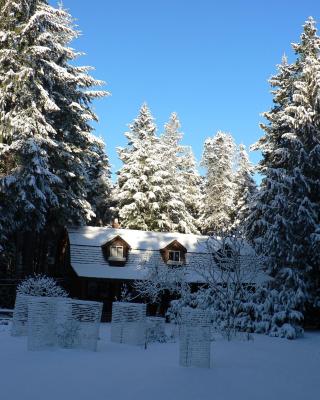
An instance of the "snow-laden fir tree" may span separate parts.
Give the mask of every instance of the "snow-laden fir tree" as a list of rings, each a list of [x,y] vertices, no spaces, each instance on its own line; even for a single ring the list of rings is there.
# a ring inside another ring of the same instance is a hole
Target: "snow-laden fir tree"
[[[156,125],[147,104],[143,104],[137,117],[130,126],[130,130],[124,134],[128,140],[128,146],[118,149],[119,157],[124,164],[118,173],[117,196],[120,222],[123,227],[133,229],[161,231],[166,231],[168,224],[168,217],[163,211],[162,203],[163,195],[163,185],[166,172],[162,170],[162,162],[163,156],[160,152],[159,138],[156,135]]]
[[[259,192],[252,207],[248,222],[247,234],[255,244],[257,249],[269,256],[268,266],[270,274],[275,278],[270,286],[277,292],[277,305],[273,319],[272,330],[274,334],[285,326],[290,326],[295,332],[300,333],[298,325],[301,321],[306,305],[314,306],[316,286],[319,281],[319,237],[317,231],[320,220],[320,122],[319,118],[320,90],[320,62],[319,58],[320,40],[317,34],[314,20],[310,17],[304,25],[300,43],[292,45],[298,59],[290,65],[285,58],[279,68],[279,73],[270,80],[273,89],[274,107],[264,115],[268,123],[261,126],[266,133],[254,147],[261,150],[263,158],[259,166],[260,172],[264,175]]]
[[[85,223],[95,214],[87,198],[91,183],[87,168],[87,161],[95,141],[89,121],[96,118],[89,103],[95,98],[107,94],[100,91],[92,91],[90,87],[103,84],[88,75],[89,67],[78,67],[71,63],[80,53],[75,52],[68,44],[80,34],[74,28],[72,18],[66,11],[52,7],[45,0],[1,0],[0,5],[0,124],[0,184],[2,207],[6,210],[6,215],[1,215],[1,225],[10,212],[16,226],[11,227],[18,231],[40,232],[47,226]]]
[[[253,240],[256,248],[259,252],[268,252],[270,257],[274,260],[275,266],[277,265],[276,259],[281,257],[285,260],[289,250],[288,244],[285,239],[285,232],[284,227],[287,223],[284,217],[287,209],[288,212],[288,201],[287,196],[290,190],[289,183],[291,178],[287,176],[289,156],[287,147],[289,143],[286,139],[285,133],[291,128],[282,122],[282,116],[285,109],[290,103],[292,99],[294,72],[294,66],[288,65],[286,57],[283,57],[282,62],[278,67],[279,73],[270,79],[270,84],[273,89],[274,101],[275,105],[270,112],[263,114],[270,123],[260,125],[266,133],[256,144],[252,146],[252,150],[261,150],[263,158],[256,168],[264,177],[262,181],[256,197],[251,205],[247,225],[247,235],[249,239]],[[265,251],[266,237],[271,240],[267,250]],[[281,233],[283,234],[283,240],[279,238]]]
[[[195,158],[191,146],[184,146],[183,151],[181,163],[181,171],[183,182],[182,190],[182,194],[187,209],[190,214],[195,220],[195,224],[198,230],[202,229],[200,220],[202,200],[202,179],[198,171],[197,162]]]
[[[232,224],[234,185],[234,174],[235,152],[236,147],[233,139],[231,135],[220,131],[214,137],[209,138],[205,141],[203,154],[201,163],[206,169],[203,206],[202,224],[204,232],[225,232],[231,229]]]
[[[180,130],[180,123],[176,113],[172,113],[168,122],[165,126],[164,132],[160,139],[161,152],[164,156],[161,160],[161,167],[164,175],[163,190],[163,198],[162,205],[164,214],[167,215],[168,223],[167,231],[176,231],[184,233],[198,233],[197,221],[200,196],[200,178],[196,170],[195,161],[191,149],[180,144],[183,135]]]
[[[105,226],[111,223],[112,217],[110,209],[111,203],[111,196],[113,188],[111,182],[110,164],[109,159],[105,151],[105,145],[101,139],[95,139],[90,147],[90,151],[88,154],[87,167],[87,171],[91,184],[89,188],[87,199],[91,205],[95,215],[90,222],[91,225]]]
[[[2,199],[5,208],[9,207],[10,202],[16,201],[15,221],[24,218],[25,225],[37,228],[45,224],[45,214],[48,207],[57,207],[57,198],[51,187],[60,183],[60,179],[49,170],[48,151],[53,149],[54,143],[49,136],[50,128],[41,111],[55,109],[55,105],[50,103],[46,92],[41,86],[35,76],[36,65],[32,63],[32,55],[45,50],[42,46],[39,50],[35,39],[29,45],[27,28],[30,21],[36,11],[37,1],[18,2],[2,1],[0,12],[0,32],[1,38],[0,71],[1,88],[0,101],[1,131],[1,181]]]
[[[247,217],[249,212],[249,207],[252,200],[257,190],[257,186],[253,177],[254,175],[254,168],[252,164],[249,160],[248,154],[244,145],[241,144],[238,149],[237,154],[237,170],[234,177],[234,196],[233,200],[234,206],[233,227],[236,229],[242,229],[243,224]]]
[[[41,86],[35,76],[35,66],[32,62],[32,55],[45,49],[37,47],[35,39],[29,44],[26,28],[36,10],[37,2],[33,1],[20,2],[2,1],[0,11],[0,40],[1,44],[0,55],[0,79],[1,83],[0,102],[1,137],[0,172],[1,207],[6,211],[0,217],[3,226],[10,213],[11,220],[15,222],[11,229],[18,228],[18,224],[31,229],[39,230],[45,223],[45,214],[50,207],[55,208],[58,203],[53,187],[60,183],[59,178],[49,170],[48,153],[55,145],[49,135],[50,128],[42,114],[43,109],[55,108],[44,96],[47,92],[39,90]],[[8,229],[7,236],[11,233]]]
[[[10,275],[10,271],[11,269],[9,264],[10,258],[11,253],[9,245],[8,236],[14,225],[13,216],[14,212],[14,204],[8,204],[5,200],[6,198],[0,189],[0,277],[4,278],[8,278]],[[2,307],[4,305],[1,303]]]

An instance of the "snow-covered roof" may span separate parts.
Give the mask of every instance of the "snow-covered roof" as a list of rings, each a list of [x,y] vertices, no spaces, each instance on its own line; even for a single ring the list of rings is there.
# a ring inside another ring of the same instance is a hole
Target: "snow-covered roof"
[[[190,234],[170,233],[153,232],[125,229],[116,229],[108,227],[94,227],[87,226],[78,228],[71,228],[68,230],[70,246],[71,266],[79,277],[107,279],[125,279],[129,280],[144,279],[150,267],[163,262],[159,250],[165,247],[175,240],[185,247],[189,255],[201,255],[205,257],[210,253],[207,244],[208,237],[204,236]],[[115,238],[119,236],[129,244],[130,248],[129,255],[127,261],[124,266],[117,267],[109,264],[103,254],[101,246]]]
[[[143,268],[137,264],[131,263],[123,267],[111,266],[107,264],[99,263],[91,263],[85,264],[77,262],[73,262],[72,266],[78,277],[89,278],[101,279],[138,280],[144,279],[148,271],[146,268]]]
[[[213,245],[212,241],[208,243],[209,237],[191,234],[171,233],[153,232],[125,229],[116,229],[108,227],[93,227],[87,226],[78,228],[72,228],[68,229],[70,246],[71,265],[77,276],[81,277],[103,279],[136,280],[145,279],[149,269],[157,265],[167,267],[161,256],[160,251],[171,243],[176,240],[187,249],[186,260],[187,274],[186,279],[190,282],[200,282],[204,280],[190,267],[196,265],[204,267],[212,263],[212,253],[213,247],[218,246],[219,240]],[[121,237],[130,247],[128,258],[123,266],[110,265],[103,253],[102,246],[117,237]],[[249,245],[245,245],[241,252],[244,257],[251,255],[253,250]]]
[[[203,253],[201,254],[209,253],[207,243],[208,237],[199,235],[190,234],[154,232],[126,229],[118,229],[107,227],[96,227],[87,226],[79,228],[71,228],[68,230],[70,243],[72,245],[85,246],[101,246],[119,235],[123,239],[130,245],[131,249],[142,250],[159,250],[165,247],[173,241],[176,240],[186,248],[188,252]]]

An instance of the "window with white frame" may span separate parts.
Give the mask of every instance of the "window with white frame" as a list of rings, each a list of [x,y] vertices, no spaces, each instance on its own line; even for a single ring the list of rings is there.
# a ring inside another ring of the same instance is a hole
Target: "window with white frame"
[[[179,251],[169,250],[168,253],[168,260],[172,262],[181,262],[181,252]]]
[[[110,249],[110,256],[113,258],[123,258],[124,256],[123,246],[111,246]]]

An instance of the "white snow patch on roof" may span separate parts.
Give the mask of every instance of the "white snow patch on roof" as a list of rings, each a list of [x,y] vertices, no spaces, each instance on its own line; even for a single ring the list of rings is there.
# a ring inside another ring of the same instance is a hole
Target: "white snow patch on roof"
[[[189,282],[203,282],[203,278],[190,266],[196,262],[210,267],[213,247],[218,246],[219,240],[207,244],[210,237],[190,234],[172,233],[153,232],[125,229],[116,229],[108,227],[94,227],[86,226],[78,228],[72,228],[68,229],[70,245],[71,265],[73,269],[79,277],[95,278],[100,279],[109,279],[130,280],[145,279],[149,269],[160,263],[167,268],[161,257],[159,250],[176,240],[187,249],[186,260],[186,280]],[[101,246],[119,235],[131,247],[127,261],[123,267],[110,265],[104,256]],[[252,254],[252,249],[248,244],[241,250],[244,256]]]
[[[101,279],[110,279],[133,280],[144,279],[147,273],[147,269],[142,269],[137,265],[133,265],[125,267],[117,267],[94,263],[95,264],[89,264],[73,263],[72,266],[74,270],[79,277],[83,277]]]
[[[187,249],[187,252],[203,253],[205,254],[210,252],[207,245],[208,236],[189,234],[174,233],[152,232],[127,229],[116,229],[108,227],[98,227],[84,226],[86,227],[74,228],[68,229],[70,244],[73,245],[100,246],[111,240],[117,236],[119,236],[123,239],[130,245],[131,249],[148,250],[159,250],[165,247],[173,241],[176,240]]]

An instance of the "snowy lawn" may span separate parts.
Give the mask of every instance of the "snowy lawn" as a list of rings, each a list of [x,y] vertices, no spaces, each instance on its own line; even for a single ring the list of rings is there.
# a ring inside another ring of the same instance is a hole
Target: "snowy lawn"
[[[14,338],[9,335],[8,328],[0,325],[0,399],[7,400],[97,400],[103,399],[124,400],[211,400],[318,400],[320,391],[320,333],[307,333],[303,339],[292,341],[259,335],[254,335],[254,341],[235,340],[231,342],[217,340],[212,344],[213,364],[212,369],[185,368],[178,366],[178,343],[156,344],[150,345],[147,350],[137,347],[110,343],[110,324],[102,324],[98,352],[94,353],[76,350],[60,350],[32,352],[26,351],[26,337]]]

